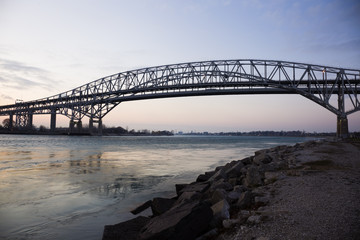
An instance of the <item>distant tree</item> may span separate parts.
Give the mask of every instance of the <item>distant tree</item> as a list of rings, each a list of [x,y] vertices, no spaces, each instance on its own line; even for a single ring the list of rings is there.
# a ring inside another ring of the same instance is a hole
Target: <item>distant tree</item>
[[[47,129],[44,125],[40,125],[39,130],[41,132],[46,132],[47,130]]]
[[[9,129],[10,125],[10,119],[8,118],[6,119],[4,119],[2,123],[4,128],[7,129]]]

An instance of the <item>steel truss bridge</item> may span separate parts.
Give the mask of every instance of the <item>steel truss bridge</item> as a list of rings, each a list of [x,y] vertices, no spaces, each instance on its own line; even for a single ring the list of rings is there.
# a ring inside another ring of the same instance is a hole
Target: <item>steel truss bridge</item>
[[[192,62],[151,67],[118,73],[88,83],[68,91],[53,96],[25,102],[17,102],[11,105],[0,106],[0,115],[6,115],[10,117],[10,127],[24,128],[32,126],[33,114],[51,114],[51,122],[50,127],[53,132],[56,126],[56,115],[61,114],[70,118],[70,132],[76,125],[81,128],[82,120],[86,115],[89,119],[89,126],[90,130],[94,128],[94,123],[98,123],[100,131],[102,127],[102,119],[121,102],[148,99],[193,96],[218,95],[249,94],[299,94],[322,106],[337,115],[337,133],[339,137],[346,137],[348,133],[347,115],[360,110],[359,96],[360,92],[360,70],[340,68],[310,64],[282,61],[245,59],[247,60],[225,60]],[[17,117],[14,124],[12,116]]]

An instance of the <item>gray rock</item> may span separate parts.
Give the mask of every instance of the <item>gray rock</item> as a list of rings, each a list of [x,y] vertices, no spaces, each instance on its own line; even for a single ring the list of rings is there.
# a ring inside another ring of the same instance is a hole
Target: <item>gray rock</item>
[[[213,216],[212,211],[209,204],[202,202],[193,202],[189,203],[175,206],[168,211],[161,215],[153,218],[144,226],[140,233],[140,239],[153,240],[159,240],[172,239],[176,240],[189,239],[194,239],[202,234],[207,231],[210,222]]]
[[[262,185],[261,175],[259,171],[255,166],[252,166],[247,169],[247,171],[246,176],[244,180],[244,185],[248,187],[256,187]]]
[[[252,224],[259,224],[261,221],[261,216],[259,215],[252,215],[254,216],[250,216],[247,220],[247,223]]]
[[[283,179],[287,176],[281,172],[265,172],[264,175],[265,178],[264,181],[265,184],[269,184],[273,183],[278,180]]]
[[[211,208],[213,212],[214,217],[219,217],[223,219],[228,219],[230,218],[230,214],[229,212],[230,206],[226,200],[225,199],[211,206]]]
[[[173,206],[178,205],[191,202],[192,201],[198,200],[203,195],[197,192],[185,192],[183,193],[182,193],[174,204],[175,205]]]
[[[271,240],[267,237],[265,237],[261,236],[261,237],[256,238],[256,240]]]
[[[261,151],[260,153],[256,154],[257,153],[256,151],[255,155],[253,159],[253,162],[257,164],[257,165],[266,164],[270,163],[272,160],[271,155],[269,154],[265,151]]]
[[[222,226],[227,229],[228,229],[232,227],[236,224],[240,223],[242,221],[239,219],[225,219],[224,221],[223,219]]]
[[[281,160],[278,154],[277,154],[273,152],[271,153],[266,154],[268,155],[268,156],[271,160],[271,162],[276,162],[281,161]]]
[[[217,189],[223,189],[227,191],[229,191],[233,190],[233,186],[228,182],[225,182],[224,179],[220,179],[212,183],[210,187],[210,191],[215,191]]]
[[[209,187],[210,185],[211,184],[207,182],[203,183],[194,182],[194,183],[189,184],[185,186],[185,187],[178,191],[179,192],[178,196],[185,192],[197,192],[202,193],[206,191]]]
[[[269,198],[265,196],[257,196],[256,198],[255,196],[254,202],[255,204],[260,205],[265,205],[269,202]]]
[[[217,167],[216,170],[215,174],[209,179],[210,182],[219,180],[220,179],[227,179],[228,177],[226,173],[228,171],[238,163],[238,161],[233,161],[229,163],[228,163],[224,166],[221,167]]]
[[[211,203],[214,204],[215,204],[225,199],[226,199],[227,193],[227,191],[223,189],[216,189],[213,193],[211,197]]]
[[[238,218],[242,220],[247,220],[248,217],[252,215],[251,214],[250,211],[246,210],[241,210],[238,214]]]
[[[180,196],[182,192],[181,192],[185,187],[189,185],[190,184],[175,184],[176,192],[178,196]]]
[[[150,220],[150,218],[141,216],[138,217],[128,221],[113,225],[108,225],[104,227],[104,230],[102,239],[105,240],[137,240],[140,231]]]
[[[153,215],[157,216],[162,214],[167,211],[173,206],[176,201],[176,199],[158,198],[154,198],[152,201],[151,207]]]
[[[210,177],[205,175],[206,174],[201,174],[197,177],[196,182],[204,182],[208,181]]]
[[[277,169],[277,164],[273,162],[272,162],[268,164],[263,164],[259,166],[258,167],[259,172],[262,174],[265,172],[274,171],[278,170]]]
[[[240,161],[236,162],[230,169],[228,169],[225,173],[228,178],[231,178],[236,177],[234,178],[241,176],[241,170],[244,166],[244,164]]]
[[[151,200],[150,200],[146,202],[132,210],[130,212],[135,215],[140,213],[142,212],[151,206],[152,202]]]
[[[205,182],[209,180],[215,173],[215,171],[212,171],[208,172],[203,173],[205,174],[200,174],[196,180],[196,182]]]
[[[249,190],[244,186],[242,185],[237,185],[236,187],[235,185],[233,191],[240,192],[244,192]]]
[[[226,179],[227,176],[226,176],[224,167],[222,167],[222,168],[215,172],[215,174],[211,177],[210,177],[208,181],[211,182],[216,181],[220,179]]]
[[[281,146],[276,146],[276,147],[271,149],[271,151],[276,152],[278,152],[286,150],[286,148],[289,146],[285,145],[279,145]]]
[[[240,177],[231,177],[233,178],[229,178],[228,181],[232,186],[234,186],[238,185],[242,183],[242,178]]]
[[[239,198],[239,199],[236,205],[238,207],[241,209],[245,209],[251,206],[252,202],[252,195],[250,191],[245,191],[247,192],[243,192]]]
[[[240,160],[244,165],[248,165],[252,163],[253,159],[253,157],[247,157],[245,158],[241,160]]]
[[[285,161],[280,161],[276,162],[273,162],[269,164],[273,164],[274,168],[275,171],[280,170],[287,169],[288,165]]]
[[[219,234],[219,232],[217,228],[214,228],[204,234],[197,238],[195,239],[198,240],[207,240],[212,239]]]
[[[230,211],[230,206],[228,202],[225,199],[221,201],[211,206],[211,207],[213,214],[212,226],[221,226],[224,219],[228,219],[230,218],[230,214],[229,209]]]
[[[226,197],[226,198],[230,204],[232,204],[236,202],[237,202],[240,197],[242,193],[243,192],[237,191],[232,191],[228,193]]]

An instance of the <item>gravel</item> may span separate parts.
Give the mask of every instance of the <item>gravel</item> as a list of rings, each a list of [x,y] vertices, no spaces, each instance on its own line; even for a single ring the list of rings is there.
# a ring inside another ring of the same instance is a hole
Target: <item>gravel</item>
[[[252,216],[259,215],[259,221],[248,221],[242,224],[237,224],[233,228],[222,233],[216,238],[217,240],[240,239],[272,240],[279,239],[299,240],[308,239],[324,240],[335,239],[360,239],[360,144],[345,142],[324,142],[290,153],[286,158],[296,162],[295,167],[289,170],[283,170],[281,178],[274,182],[260,188],[256,191],[268,200],[265,206],[251,210]]]

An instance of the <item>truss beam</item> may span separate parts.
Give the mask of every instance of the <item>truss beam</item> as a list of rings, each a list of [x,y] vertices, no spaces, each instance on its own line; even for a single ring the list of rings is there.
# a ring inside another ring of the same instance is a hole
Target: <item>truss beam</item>
[[[108,76],[88,83],[68,91],[49,97],[27,102],[22,102],[12,105],[0,106],[0,115],[17,115],[17,124],[28,124],[26,118],[30,114],[62,114],[77,122],[86,116],[93,121],[100,121],[105,115],[123,101],[171,97],[213,95],[238,94],[299,94],[319,104],[337,115],[339,119],[345,119],[347,115],[360,110],[359,92],[360,78],[360,70],[348,69],[292,62],[265,60],[246,59],[244,60],[225,60],[196,62],[175,64],[152,67],[123,72]]]

